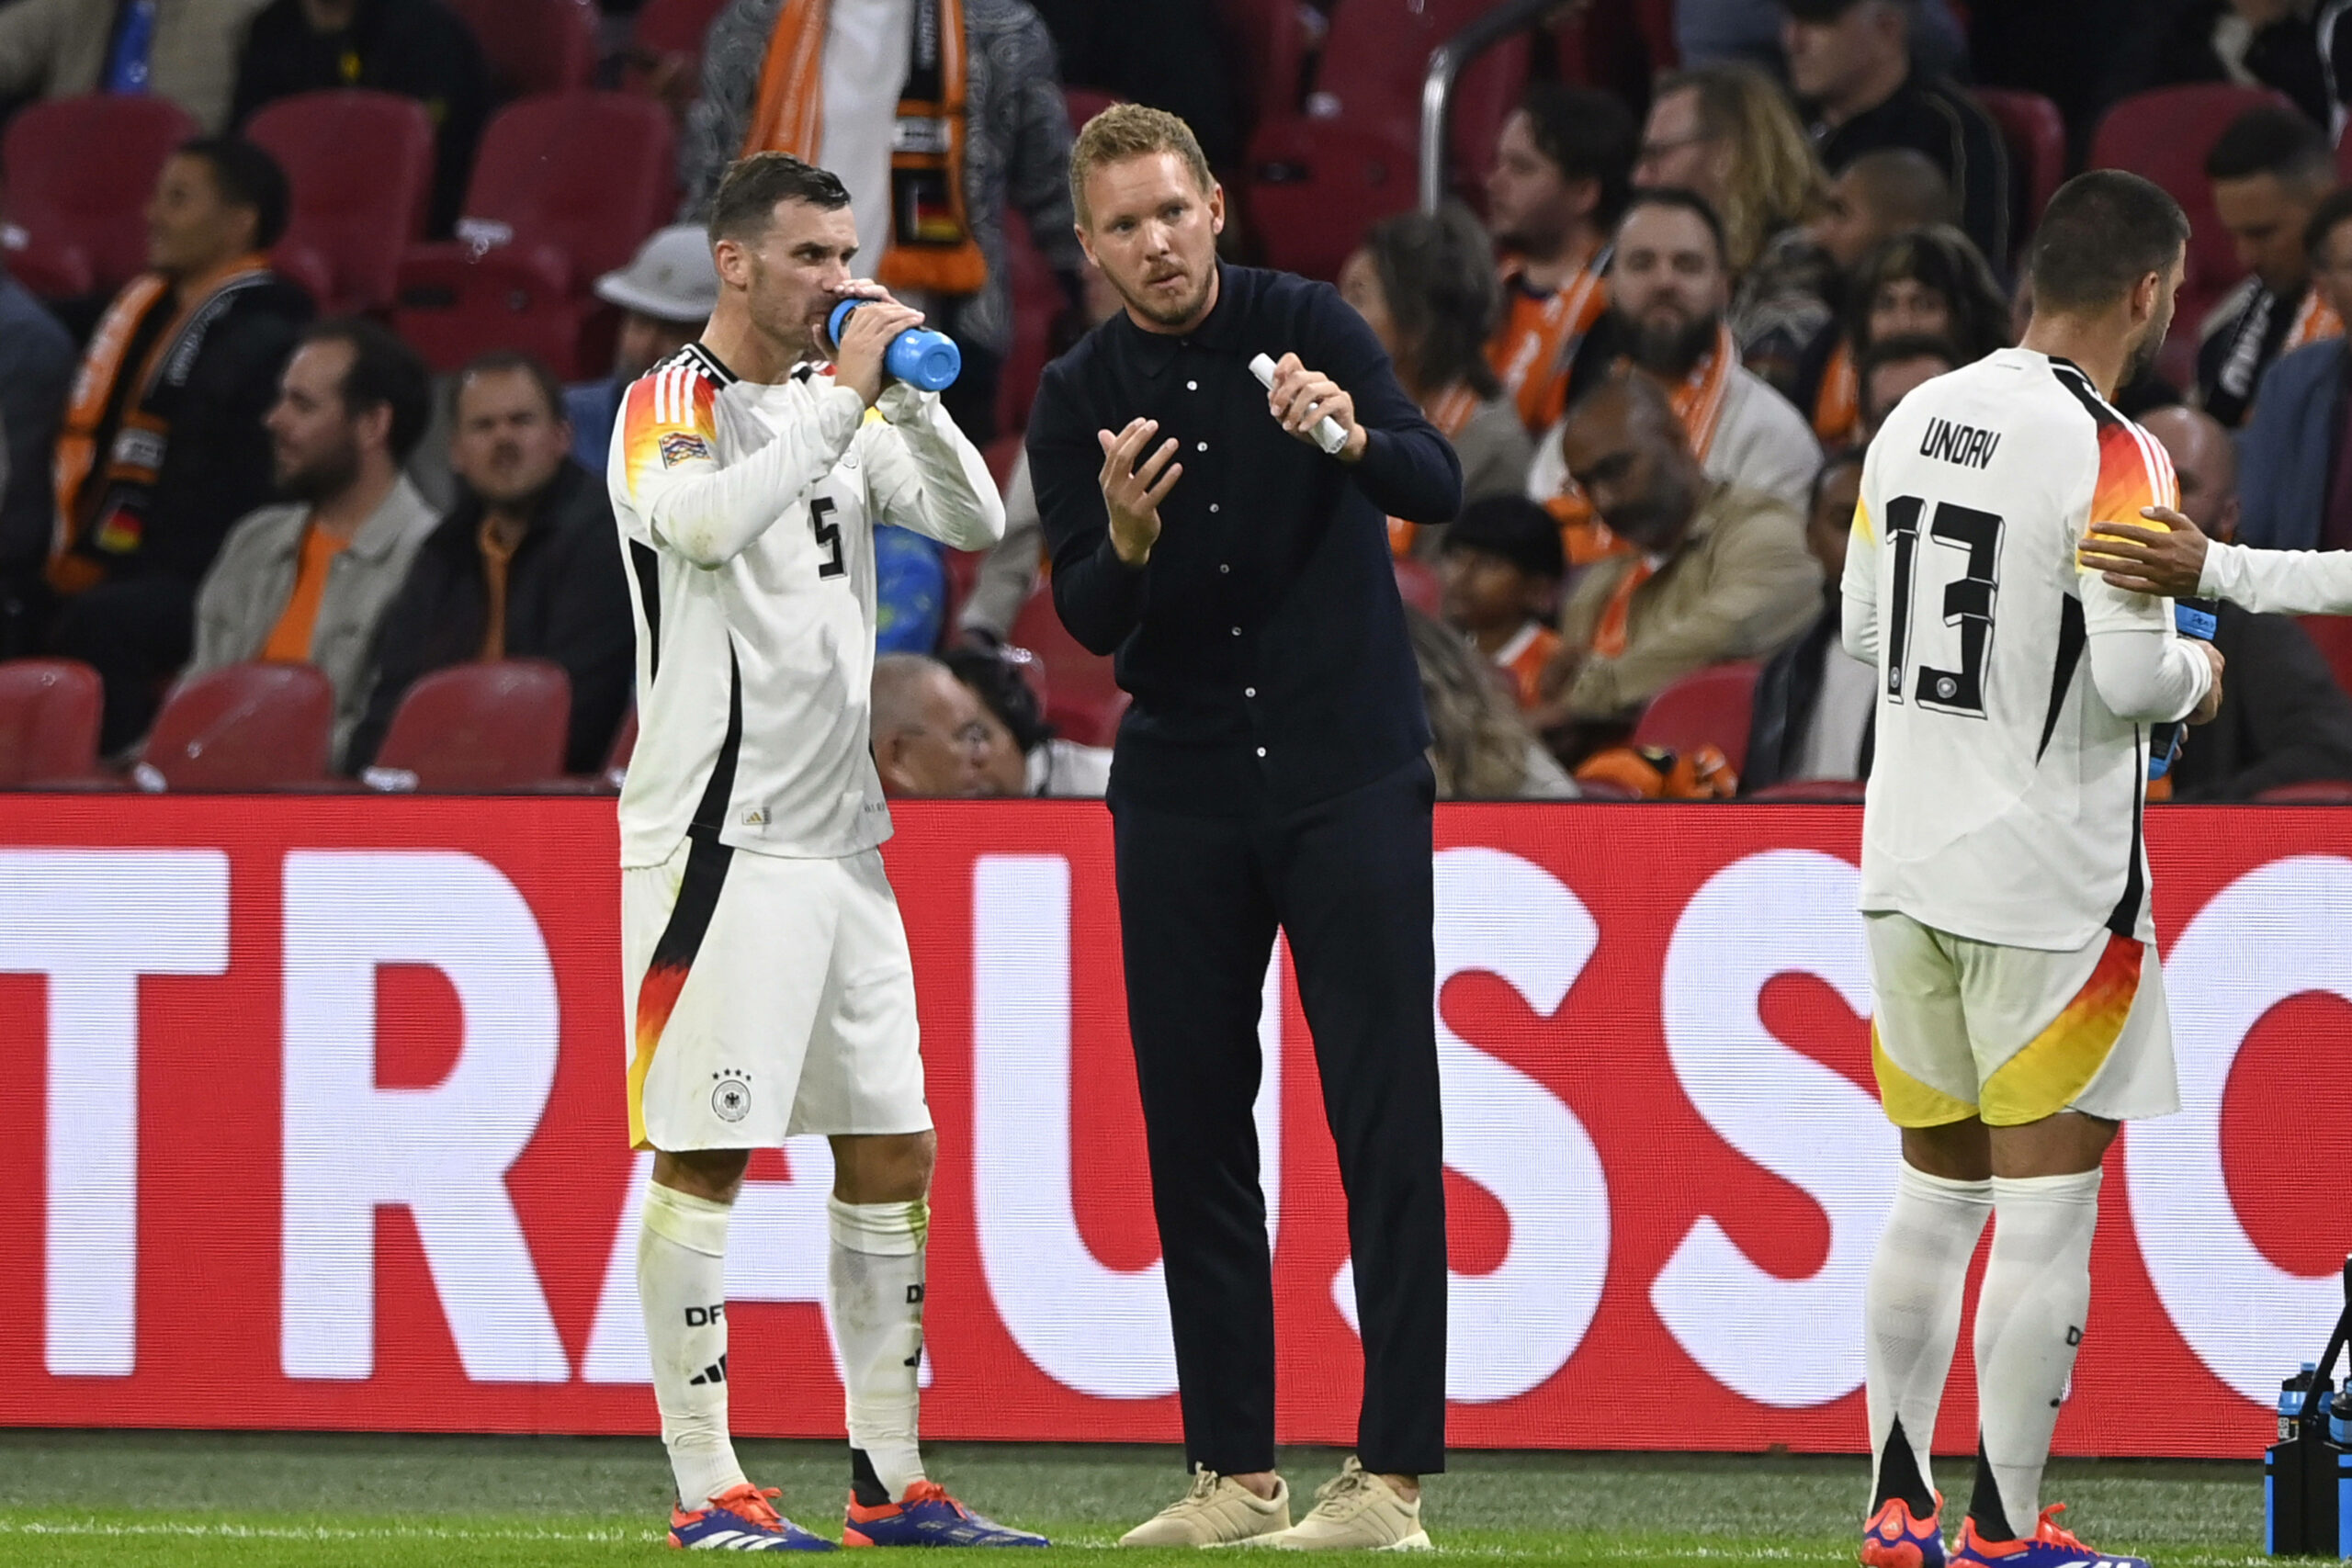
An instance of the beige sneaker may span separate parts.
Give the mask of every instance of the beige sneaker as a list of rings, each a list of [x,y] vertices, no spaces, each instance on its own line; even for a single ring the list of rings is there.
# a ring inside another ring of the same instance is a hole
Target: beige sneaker
[[[1345,1461],[1340,1475],[1317,1489],[1316,1506],[1298,1524],[1264,1541],[1264,1545],[1290,1550],[1427,1551],[1432,1544],[1420,1525],[1419,1503],[1404,1499],[1387,1483],[1364,1471],[1354,1455]]]
[[[1196,1472],[1185,1495],[1121,1538],[1122,1547],[1218,1547],[1260,1540],[1291,1527],[1288,1486],[1278,1479],[1274,1497],[1262,1501],[1239,1483],[1204,1467]]]

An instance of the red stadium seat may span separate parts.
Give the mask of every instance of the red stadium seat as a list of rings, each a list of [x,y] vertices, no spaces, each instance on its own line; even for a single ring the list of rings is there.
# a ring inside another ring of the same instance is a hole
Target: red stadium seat
[[[1103,696],[1059,693],[1050,695],[1046,705],[1046,717],[1059,737],[1085,745],[1111,747],[1115,741],[1120,722],[1132,702],[1128,693],[1119,690]]]
[[[2203,172],[2203,163],[2214,141],[2234,118],[2252,107],[2289,103],[2278,93],[2226,84],[2200,84],[2160,88],[2126,96],[2107,110],[2093,136],[2088,166],[2123,169],[2143,175],[2165,188],[2180,202],[2192,225],[2184,281],[2167,348],[2166,369],[2177,375],[2185,355],[2193,355],[2197,332],[2205,314],[2243,276],[2229,235],[2221,226]]]
[[[5,172],[9,224],[23,234],[21,244],[11,235],[9,266],[32,291],[52,299],[111,293],[146,268],[147,239],[144,210],[163,165],[175,148],[198,132],[195,120],[167,99],[143,96],[95,95],[35,103],[16,113],[0,142],[0,170]]]
[[[537,354],[569,379],[597,372],[603,367],[582,363],[583,329],[601,308],[590,290],[599,275],[626,264],[639,243],[673,211],[673,128],[668,114],[655,103],[616,93],[582,92],[530,98],[500,111],[484,135],[456,242],[413,246],[401,263],[395,326],[437,370],[451,370],[485,348],[513,348]]]
[[[2352,805],[2352,780],[2313,780],[2278,786],[2259,792],[2253,798],[2256,804],[2334,805]]]
[[[2000,129],[2014,165],[2024,183],[2028,220],[2021,232],[2030,235],[2035,221],[2065,176],[2067,154],[2064,122],[2054,102],[2041,95],[2022,90],[1978,87],[1970,91]]]
[[[2326,660],[2339,686],[2352,694],[2352,618],[2321,615],[2299,617],[2299,623]]]
[[[1306,54],[1324,25],[1322,13],[1298,0],[1217,0],[1218,16],[1236,59],[1243,69],[1244,123],[1261,124],[1298,110]]]
[[[423,234],[435,164],[434,130],[422,104],[383,92],[347,90],[298,95],[266,106],[248,121],[243,134],[276,157],[288,175],[292,195],[290,222],[277,251],[279,269],[297,276],[315,265],[327,282],[318,302],[327,314],[358,313],[388,308],[393,302],[401,252]]]
[[[102,685],[95,670],[75,660],[22,660],[0,662],[0,788],[20,788],[47,783],[85,781],[97,773],[96,750],[102,704]]]
[[[1117,687],[1111,660],[1088,651],[1064,627],[1053,602],[1049,584],[1040,584],[1016,616],[1007,639],[1012,646],[1031,651],[1042,660],[1046,683],[1046,716],[1066,737],[1091,744],[1108,744],[1106,737],[1114,734],[1118,716],[1125,710],[1126,694]]]
[[[1631,743],[1637,747],[1660,747],[1684,754],[1710,742],[1721,750],[1735,773],[1744,765],[1755,688],[1760,667],[1751,663],[1721,664],[1693,672],[1671,683],[1653,699],[1634,728]]]
[[[1313,92],[1302,110],[1261,121],[1247,157],[1250,224],[1265,242],[1269,265],[1330,279],[1373,221],[1413,207],[1417,197],[1418,130],[1422,83],[1430,53],[1487,8],[1489,0],[1338,0]],[[1502,124],[1520,96],[1528,73],[1528,40],[1521,34],[1485,52],[1456,80],[1448,142],[1453,168],[1474,180],[1486,173]]]
[[[1103,110],[1122,101],[1110,93],[1083,86],[1068,86],[1063,89],[1066,109],[1073,133],[1081,129],[1087,121]]]
[[[489,64],[500,96],[570,91],[589,86],[600,51],[597,11],[592,0],[453,0],[454,7],[469,25]]]
[[[1068,300],[1057,276],[1032,241],[1025,222],[1015,213],[1007,213],[1004,226],[1013,300],[1013,339],[1001,374],[996,402],[998,429],[1012,434],[1024,430],[1043,371],[1052,356],[1051,338],[1056,321],[1067,308]]]
[[[324,784],[328,781],[334,703],[333,685],[322,671],[310,664],[254,662],[228,666],[184,682],[167,697],[133,775],[141,788],[154,791],[242,791]]]
[[[1743,802],[1801,803],[1842,803],[1860,804],[1865,799],[1866,781],[1858,779],[1806,779],[1778,784],[1738,797]]]
[[[641,91],[657,65],[672,73],[683,73],[689,100],[699,91],[699,63],[710,27],[728,0],[648,0],[637,16],[632,39],[631,61],[632,85]]]
[[[1434,617],[1442,615],[1443,585],[1435,570],[1424,561],[1405,557],[1393,561],[1393,571],[1400,596],[1407,604],[1421,613]]]
[[[396,792],[476,793],[528,790],[561,776],[571,701],[568,675],[560,666],[545,660],[513,660],[456,666],[424,676],[402,696],[375,761],[361,776],[370,788]]]

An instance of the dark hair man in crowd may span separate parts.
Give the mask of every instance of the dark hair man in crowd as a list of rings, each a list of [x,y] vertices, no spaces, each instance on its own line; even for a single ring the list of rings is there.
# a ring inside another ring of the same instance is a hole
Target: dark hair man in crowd
[[[1948,341],[1930,336],[1906,333],[1874,344],[1862,355],[1859,367],[1860,434],[1864,447],[1874,438],[1885,419],[1906,394],[1926,382],[1956,368],[1960,358]]]
[[[1383,514],[1437,524],[1461,510],[1461,472],[1453,452],[1399,386],[1370,328],[1330,290],[1283,274],[1219,264],[1225,199],[1190,129],[1165,112],[1128,103],[1097,114],[1078,135],[1069,172],[1080,240],[1125,307],[1046,370],[1026,437],[1059,615],[1079,642],[1114,660],[1118,681],[1135,696],[1116,742],[1112,795],[1125,968],[1192,1479],[1178,1500],[1125,1538],[1131,1545],[1213,1545],[1261,1538],[1295,1548],[1423,1547],[1419,1478],[1443,1470],[1446,1265],[1434,1012],[1432,777],[1417,669],[1388,555]],[[1256,1018],[1276,933],[1286,932],[1325,1067],[1321,1081],[1344,1187],[1365,1368],[1358,1450],[1295,1525],[1275,1461],[1273,1306],[1251,1106],[1261,1066]],[[1249,367],[1260,353],[1274,362],[1269,388]],[[1312,433],[1328,419],[1339,436],[1327,451]]]
[[[1746,795],[1786,781],[1865,778],[1877,689],[1875,668],[1848,656],[1841,646],[1841,583],[1848,542],[1860,486],[1864,449],[1851,446],[1831,454],[1815,478],[1804,543],[1823,570],[1822,612],[1808,629],[1764,664],[1753,699],[1748,747],[1740,774],[1740,792]]]
[[[537,657],[563,666],[572,693],[565,765],[576,774],[600,768],[630,696],[635,644],[628,592],[605,485],[571,461],[560,386],[544,365],[526,355],[502,351],[479,356],[458,377],[453,405],[452,468],[461,484],[460,500],[420,547],[405,583],[385,615],[378,650],[377,679],[366,716],[350,748],[347,771],[356,772],[371,762],[401,698],[417,679],[438,669],[477,660]]]
[[[1481,657],[1508,679],[1522,710],[1539,704],[1541,675],[1562,643],[1553,626],[1566,564],[1558,527],[1545,509],[1522,496],[1501,496],[1471,502],[1444,535],[1440,558],[1443,588],[1442,607],[1445,622],[1471,642]]]
[[[241,127],[256,110],[279,99],[308,92],[356,88],[406,96],[421,103],[435,130],[435,162],[429,213],[430,231],[446,235],[459,216],[480,140],[492,105],[491,72],[469,26],[441,0],[274,0],[254,17],[237,72],[233,120]]]
[[[2292,109],[2268,105],[2247,110],[2224,130],[2207,154],[2205,168],[2217,214],[2233,241],[2236,259],[2250,274],[2211,316],[2196,357],[2197,402],[2227,428],[2244,423],[2263,371],[2282,355],[2316,341],[2342,336],[2343,321],[2324,294],[2313,289],[2304,230],[2318,204],[2336,185],[2332,151],[2325,135]]]
[[[146,732],[166,681],[189,657],[195,591],[232,523],[271,498],[274,452],[262,418],[278,396],[278,375],[313,307],[303,290],[270,271],[266,254],[287,225],[288,193],[283,172],[266,152],[243,141],[217,137],[188,141],[165,163],[147,209],[149,269],[115,297],[86,347],[60,433],[55,468],[61,535],[46,573],[51,589],[68,600],[51,634],[51,651],[94,664],[106,682],[102,749],[115,753]]]
[[[2171,798],[2178,800],[2245,800],[2268,788],[2309,780],[2352,779],[2352,703],[2309,636],[2291,616],[2256,613],[2221,600],[2214,639],[2233,678],[2233,696],[2214,721],[2193,731],[2169,772]],[[2231,543],[2238,521],[2238,453],[2219,423],[2200,412],[2177,406],[2143,415],[2141,425],[2167,448],[2180,487],[2179,509],[2210,538]]]
[[[1948,79],[1922,75],[1913,62],[1910,42],[1915,0],[1781,0],[1785,19],[1781,35],[1792,89],[1806,109],[1824,165],[1834,177],[1865,152],[1905,146],[1925,154],[1949,179],[1960,197],[1961,226],[1995,265],[2005,265],[2011,255],[2017,202],[2005,140],[1984,109]]]
[[[1549,432],[1566,408],[1567,371],[1577,346],[1607,303],[1606,274],[1611,236],[1628,194],[1638,129],[1617,96],[1597,89],[1540,84],[1505,121],[1486,186],[1488,226],[1500,259],[1505,307],[1488,345],[1488,358],[1530,434]]]
[[[2342,335],[2332,335],[2280,355],[2260,378],[2256,400],[2238,438],[2243,517],[2236,535],[2245,545],[2275,549],[2352,549],[2352,400],[2346,400],[2347,343]],[[2317,204],[2301,237],[2311,269],[2312,295],[2340,315],[2352,308],[2352,190],[2337,190]]]
[[[334,751],[340,756],[368,706],[379,626],[435,520],[430,506],[401,470],[430,419],[429,371],[418,356],[386,328],[364,318],[319,322],[307,331],[281,377],[280,396],[266,419],[281,502],[252,512],[232,530],[198,594],[194,652],[185,676],[253,660],[312,663],[327,674],[335,691]]]

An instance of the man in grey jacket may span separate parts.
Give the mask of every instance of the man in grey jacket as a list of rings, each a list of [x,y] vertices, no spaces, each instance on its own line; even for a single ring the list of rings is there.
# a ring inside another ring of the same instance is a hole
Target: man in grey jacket
[[[335,690],[334,754],[339,757],[368,705],[378,626],[437,517],[401,470],[429,418],[429,375],[421,360],[385,328],[363,318],[320,322],[308,330],[282,376],[280,397],[265,420],[274,448],[275,478],[288,502],[260,508],[236,523],[200,587],[196,608],[195,652],[183,678],[237,662],[259,660],[311,662],[327,673]]]
[[[134,0],[20,0],[0,10],[0,94],[55,98],[97,92],[152,92],[186,108],[207,134],[227,128],[238,62],[252,17],[268,0],[154,0],[143,12]]]

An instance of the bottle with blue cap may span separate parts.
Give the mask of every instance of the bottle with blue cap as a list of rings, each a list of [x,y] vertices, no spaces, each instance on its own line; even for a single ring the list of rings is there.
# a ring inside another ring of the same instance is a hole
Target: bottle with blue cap
[[[2344,1270],[2346,1304],[2319,1361],[2308,1361],[2282,1384],[2278,1404],[2278,1441],[2266,1449],[2264,1462],[2264,1550],[2271,1555],[2352,1556],[2352,1385],[2338,1392],[2331,1376],[2337,1356],[2352,1345],[2352,1258],[2347,1258]]]
[[[939,391],[955,383],[961,370],[960,349],[946,334],[928,328],[913,327],[898,333],[885,353],[885,369],[894,378],[923,390]],[[868,300],[853,297],[837,303],[828,317],[828,332],[837,349],[851,313]]]

